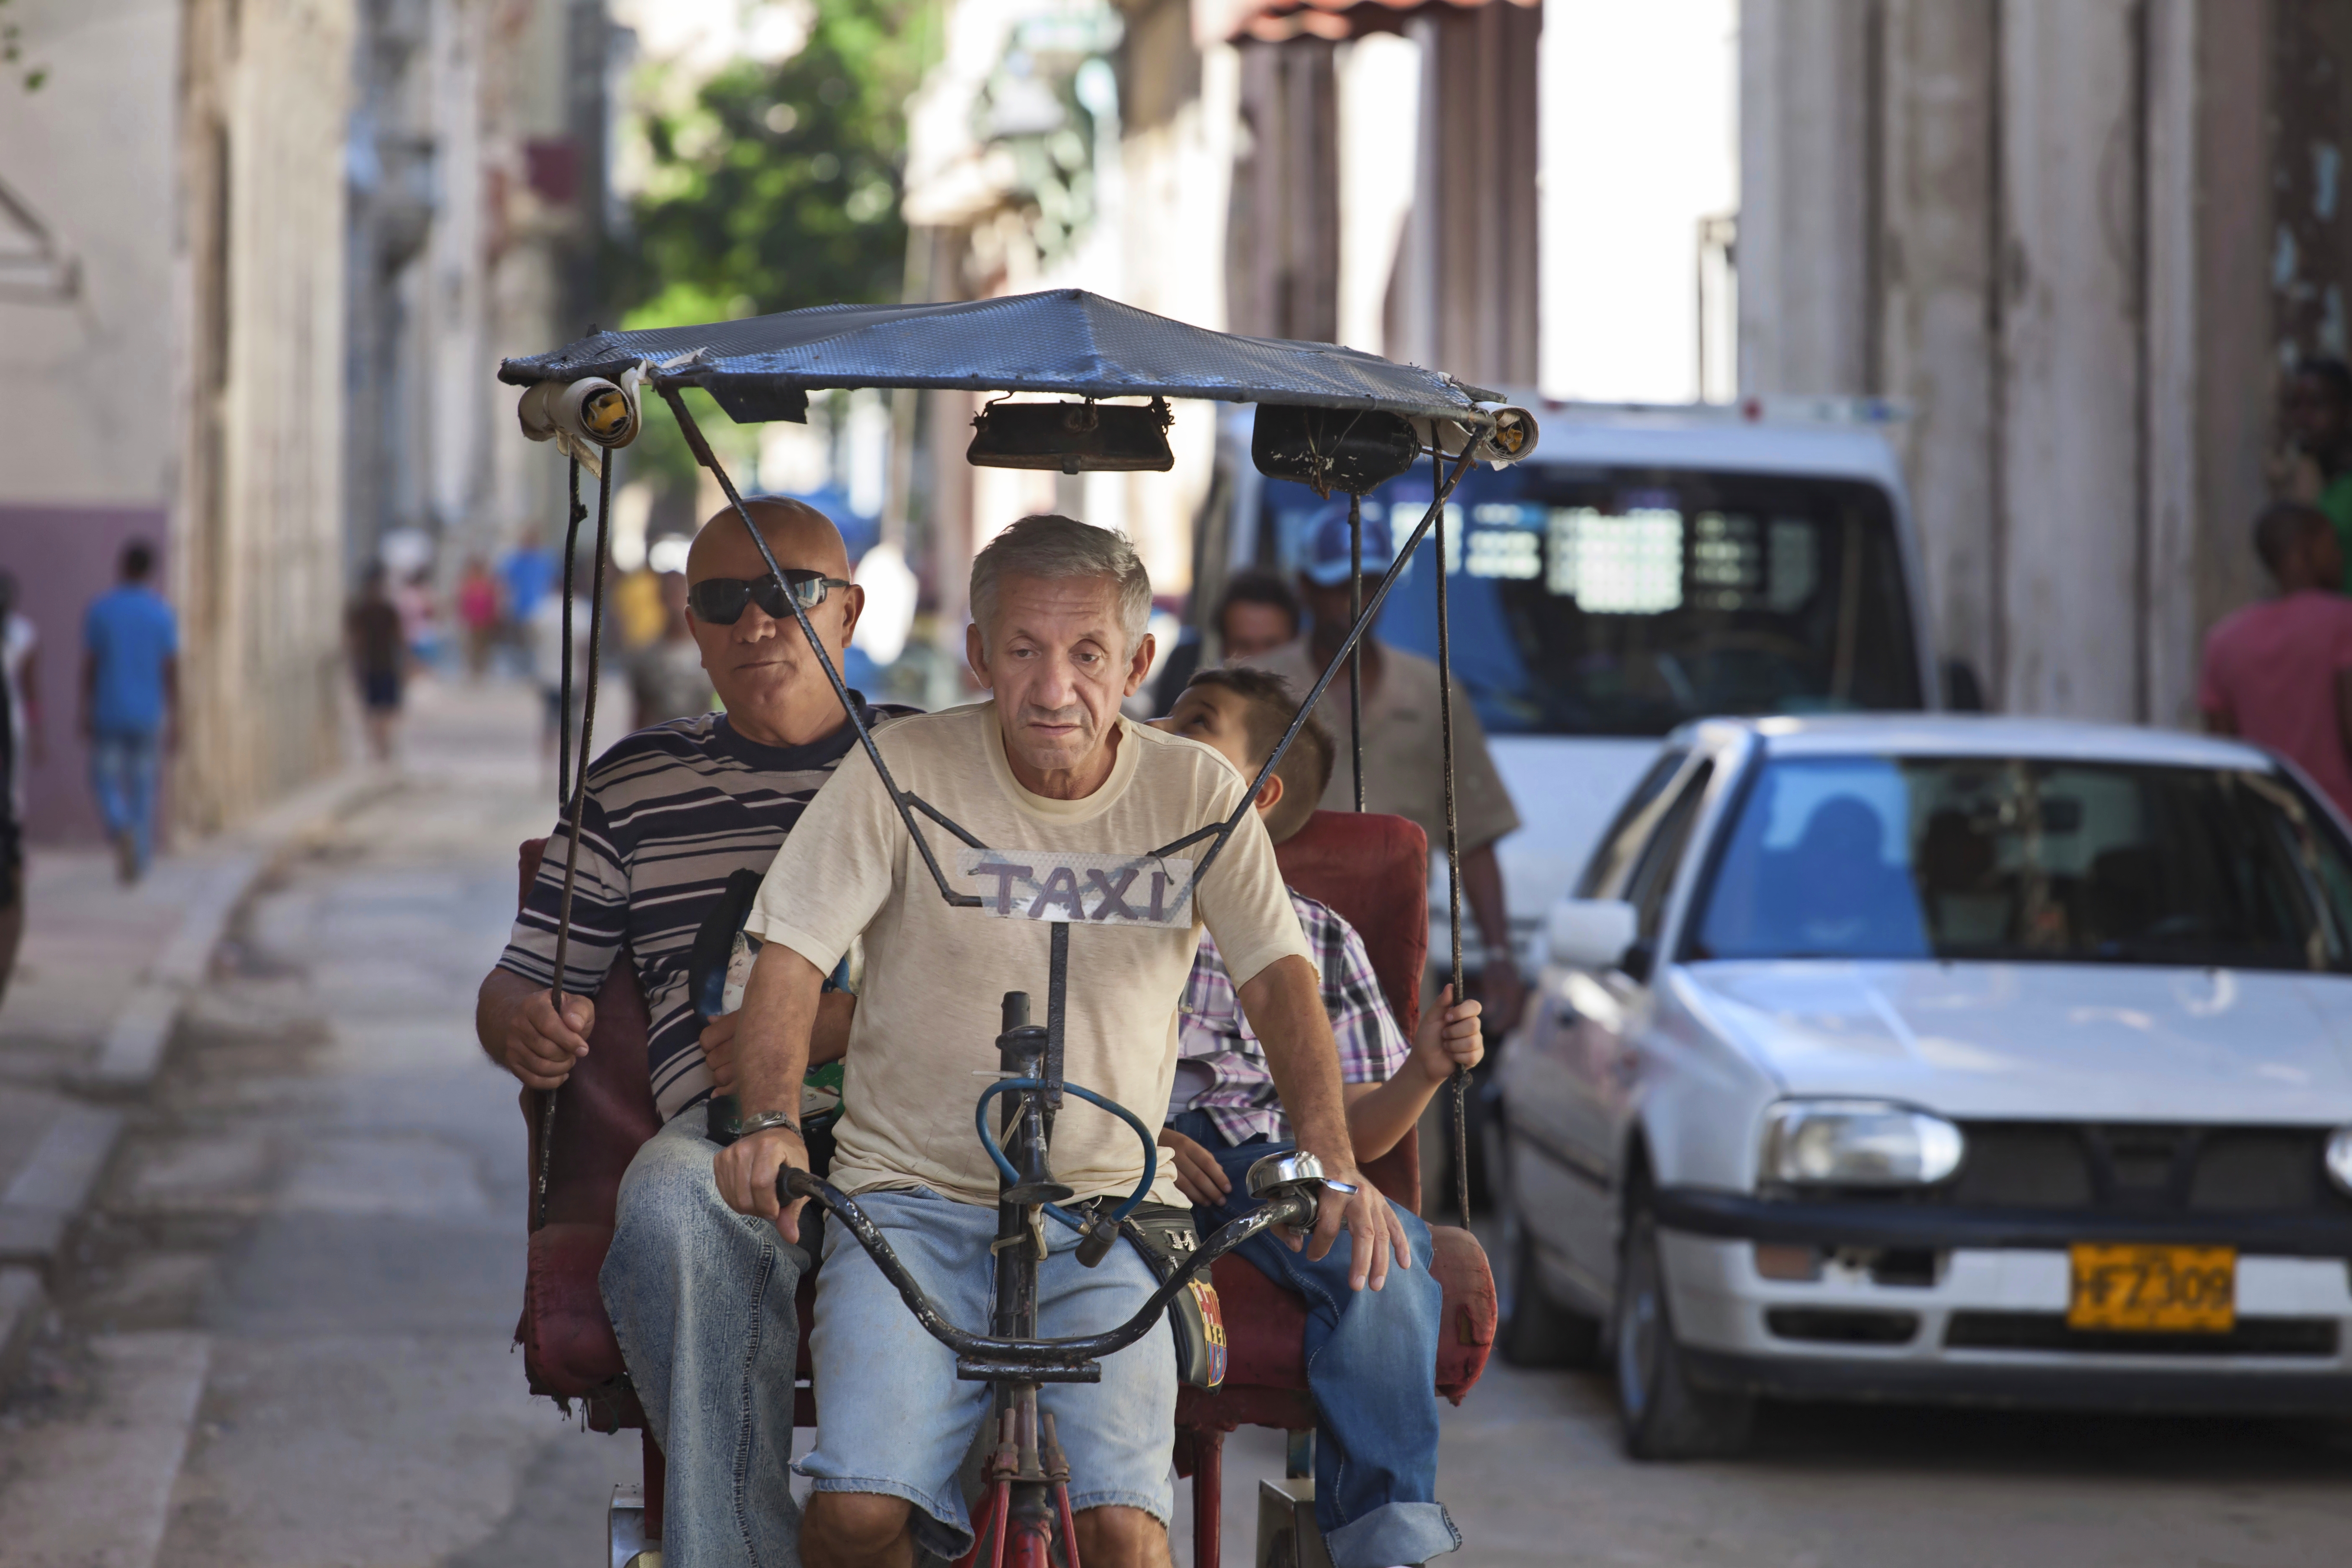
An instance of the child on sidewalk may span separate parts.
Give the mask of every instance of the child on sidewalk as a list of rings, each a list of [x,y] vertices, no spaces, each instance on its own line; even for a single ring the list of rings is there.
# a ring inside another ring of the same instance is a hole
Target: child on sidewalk
[[[1441,1304],[1426,1225],[1400,1206],[1396,1211],[1413,1248],[1413,1267],[1391,1270],[1383,1290],[1351,1291],[1344,1247],[1316,1262],[1264,1234],[1244,1244],[1239,1254],[1309,1304],[1305,1349],[1309,1389],[1318,1413],[1315,1508],[1334,1568],[1383,1568],[1421,1563],[1459,1547],[1460,1536],[1433,1496],[1438,1439],[1434,1368]],[[1272,1076],[1211,938],[1204,933],[1180,1011],[1180,1061],[1167,1123],[1160,1136],[1203,1234],[1255,1206],[1241,1184],[1251,1163],[1292,1146]],[[1407,1045],[1389,1010],[1360,936],[1336,911],[1292,889],[1291,897],[1321,973],[1323,997],[1339,1051],[1355,1157],[1365,1163],[1395,1147],[1456,1067],[1474,1067],[1483,1055],[1476,1002],[1454,1003],[1449,986]],[[1296,712],[1297,698],[1278,677],[1243,668],[1199,672],[1157,727],[1205,743],[1253,779]],[[1329,734],[1312,718],[1254,803],[1276,845],[1299,831],[1321,797],[1334,761]]]

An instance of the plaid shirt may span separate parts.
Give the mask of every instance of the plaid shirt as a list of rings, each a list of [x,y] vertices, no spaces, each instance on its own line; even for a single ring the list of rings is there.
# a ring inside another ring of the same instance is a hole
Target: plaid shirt
[[[1177,1110],[1204,1110],[1229,1142],[1238,1143],[1261,1133],[1279,1142],[1291,1136],[1263,1049],[1239,1006],[1234,987],[1210,935],[1204,930],[1180,1008],[1180,1083],[1205,1068],[1210,1086]],[[1402,1066],[1411,1049],[1391,1014],[1361,939],[1350,924],[1329,908],[1292,889],[1289,894],[1319,972],[1323,1003],[1334,1030],[1344,1083],[1383,1082]]]

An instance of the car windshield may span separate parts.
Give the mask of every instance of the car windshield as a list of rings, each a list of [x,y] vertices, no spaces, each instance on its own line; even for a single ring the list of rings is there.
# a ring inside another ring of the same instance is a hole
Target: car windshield
[[[1689,951],[1699,959],[1812,957],[2086,962],[2305,970],[2352,969],[2352,876],[2338,833],[2306,795],[2283,776],[2249,771],[1992,758],[1793,758],[1770,761],[1748,792],[1713,874]]]
[[[1597,470],[1534,464],[1466,475],[1446,517],[1454,668],[1489,732],[1654,736],[1700,715],[1903,710],[1921,707],[1920,671],[1887,495],[1874,484],[1678,470]],[[1433,539],[1426,540],[1384,610],[1378,633],[1385,642],[1434,657]],[[1301,486],[1266,485],[1270,566],[1291,568],[1323,502]],[[1366,517],[1388,521],[1400,542],[1424,515],[1431,482],[1426,465],[1367,499]]]

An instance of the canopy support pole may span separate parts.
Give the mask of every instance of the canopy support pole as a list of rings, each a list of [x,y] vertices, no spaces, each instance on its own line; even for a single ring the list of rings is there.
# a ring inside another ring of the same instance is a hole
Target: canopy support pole
[[[562,1020],[571,914],[575,887],[589,758],[599,683],[605,559],[607,551],[614,456],[608,453],[600,467],[594,568],[592,574],[588,661],[580,731],[579,767],[569,780],[568,843],[557,924],[551,998],[559,1023]],[[543,1092],[540,1109],[540,1158],[536,1182],[534,1229],[545,1223],[558,1089]],[[571,634],[572,556],[567,553],[563,613],[562,684],[563,728],[568,738],[570,721],[569,700],[572,651]],[[577,500],[578,459],[574,458],[571,468],[574,512],[570,533],[575,536],[581,514]]]
[[[562,580],[563,598],[561,607],[562,654],[560,660],[560,675],[558,735],[559,785],[557,804],[561,813],[571,798],[572,726],[572,627],[576,549],[579,528],[587,514],[580,495],[580,459],[572,456],[568,464],[568,505]]]
[[[1351,771],[1354,811],[1360,814],[1365,810],[1365,788],[1362,736],[1362,643],[1360,632],[1355,637],[1349,668]],[[1361,495],[1352,491],[1349,496],[1349,517],[1350,531],[1350,605],[1351,626],[1360,628],[1364,620]]]
[[[829,653],[825,650],[797,596],[793,594],[769,545],[750,515],[742,499],[684,402],[677,385],[656,380],[656,386],[674,415],[697,462],[711,473],[776,581],[795,621],[808,643],[939,890],[950,907],[980,907],[979,895],[956,892],[948,881],[929,845],[915,822],[914,810],[920,809],[971,847],[985,847],[971,834],[897,784]]]
[[[1463,1000],[1462,890],[1460,881],[1450,654],[1449,593],[1444,493],[1438,489],[1436,462],[1433,458],[1436,551],[1437,656],[1439,668],[1443,793],[1448,881],[1451,1002]],[[1471,1227],[1466,1114],[1467,1069],[1457,1064],[1450,1076],[1452,1144],[1455,1194],[1463,1227]],[[1510,962],[1507,949],[1501,957]],[[1497,955],[1488,952],[1489,963]]]
[[[1467,444],[1450,471],[1441,470],[1437,488],[1440,500],[1423,517],[1401,548],[1367,602],[1365,614],[1350,629],[1345,641],[1299,704],[1290,724],[1242,796],[1233,813],[1222,823],[1210,825],[1151,851],[1153,856],[1167,857],[1203,839],[1215,840],[1177,896],[1177,909],[1204,878],[1244,817],[1253,809],[1255,800],[1360,642],[1369,618],[1376,616],[1423,539],[1427,536],[1444,504],[1473,461],[1473,450]]]

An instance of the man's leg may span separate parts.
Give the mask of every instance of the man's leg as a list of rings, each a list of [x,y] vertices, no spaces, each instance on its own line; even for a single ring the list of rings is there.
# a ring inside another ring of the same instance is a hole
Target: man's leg
[[[861,1246],[837,1225],[826,1225],[811,1345],[820,1427],[815,1447],[796,1468],[815,1483],[802,1537],[808,1568],[905,1568],[917,1546],[950,1560],[969,1550],[973,1532],[957,1472],[987,1411],[988,1386],[956,1378],[955,1355],[922,1328]],[[860,1194],[858,1204],[891,1244],[894,1253],[952,1321],[977,1330],[989,1322],[995,1208],[956,1203],[920,1190]]]
[[[1040,1395],[1041,1410],[1053,1415],[1071,1471],[1071,1500],[1085,1568],[1169,1568],[1167,1525],[1174,1506],[1171,1473],[1176,1384],[1174,1350],[1163,1315],[1138,1342],[1104,1359],[1098,1384],[1047,1384]],[[1040,1329],[1045,1338],[1067,1338],[1106,1331],[1127,1322],[1154,1291],[1157,1282],[1134,1247],[1121,1242],[1092,1270],[1076,1261],[1076,1234],[1049,1221],[1050,1255],[1040,1268]]]
[[[132,874],[130,808],[124,776],[125,759],[116,736],[100,732],[90,737],[90,778],[94,802],[110,841],[116,846],[120,858],[122,880],[129,881]]]
[[[152,863],[153,852],[154,814],[160,757],[160,733],[150,732],[122,738],[125,748],[127,805],[137,874],[142,875]]]
[[[632,1161],[620,1189],[616,1232],[600,1279],[601,1290],[649,1425],[667,1460],[664,1558],[686,1568],[719,1564],[791,1568],[798,1560],[799,1512],[789,1489],[797,1331],[794,1295],[806,1258],[767,1222],[737,1215],[719,1200],[711,1168],[717,1147],[699,1135],[698,1107],[669,1122]]]
[[[1309,1388],[1319,1416],[1316,1454],[1317,1512],[1335,1568],[1381,1568],[1420,1563],[1459,1548],[1461,1538],[1434,1496],[1438,1438],[1437,1397],[1433,1384],[1443,1292],[1429,1270],[1431,1246],[1427,1225],[1400,1206],[1395,1209],[1413,1251],[1411,1269],[1391,1268],[1381,1291],[1350,1289],[1350,1245],[1345,1237],[1318,1262],[1265,1234],[1243,1245],[1239,1253],[1272,1279],[1305,1297],[1309,1310],[1304,1346]],[[1291,1146],[1266,1142],[1226,1146],[1212,1128],[1181,1127],[1209,1149],[1233,1184],[1225,1204],[1195,1212],[1205,1230],[1257,1206],[1246,1195],[1244,1177],[1250,1163]]]

